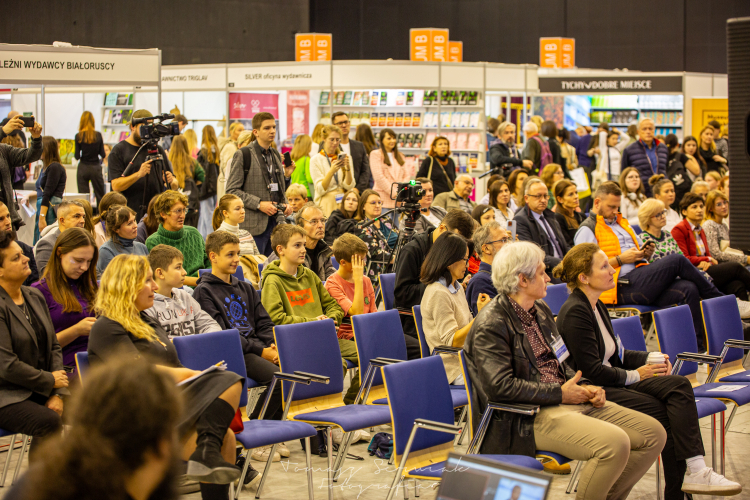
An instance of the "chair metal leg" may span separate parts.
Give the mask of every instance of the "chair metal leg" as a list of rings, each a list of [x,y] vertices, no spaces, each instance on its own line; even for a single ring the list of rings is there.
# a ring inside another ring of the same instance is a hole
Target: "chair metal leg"
[[[28,446],[29,442],[31,438],[29,436],[23,435],[23,443],[17,464],[15,470],[11,485],[15,484],[17,478],[20,472],[21,465]]]
[[[729,431],[728,430],[734,417],[737,410],[738,406],[739,405],[735,404],[731,412],[728,420],[726,421],[726,425],[724,425],[724,421],[722,417],[722,426],[723,434],[724,434]]]
[[[464,426],[458,440],[458,445],[462,445],[465,436],[468,434],[469,430],[469,424],[470,422],[467,416],[464,423]]]
[[[416,479],[414,479],[414,487],[415,497],[418,498],[419,496],[418,487],[418,480]]]
[[[566,490],[566,494],[570,494],[574,489],[577,485],[577,480],[584,462],[579,460],[572,474],[568,485]]]
[[[463,422],[465,417],[466,417],[468,405],[467,405],[463,407],[463,408],[456,425],[461,426],[462,422]],[[459,444],[461,437],[462,439],[462,434],[458,434],[454,440],[454,445],[455,445]]]
[[[393,465],[394,463],[395,455],[396,454],[392,452],[390,459],[389,457],[388,465]]]
[[[711,439],[712,445],[711,456],[712,468],[717,471],[718,462],[717,458],[718,454],[717,438],[716,433],[716,414],[711,415]],[[723,412],[722,413],[722,421],[723,419]]]
[[[310,438],[306,436],[305,441],[306,463],[307,472],[308,492],[309,500],[314,500],[313,481],[311,459]]]
[[[333,451],[332,428],[327,426],[327,438],[328,472],[328,494],[329,500],[333,500],[332,490],[333,488],[333,459],[332,455]]]
[[[264,469],[262,477],[258,486],[257,491],[255,498],[259,499],[266,479],[268,476],[275,452],[278,445],[279,444],[275,443],[271,447],[270,453]],[[251,457],[248,451],[248,460],[245,462],[248,463]]]
[[[661,463],[661,454],[657,458],[655,465],[656,465],[656,500],[661,500]]]
[[[403,490],[404,500],[408,500],[408,483],[402,479],[403,480],[399,481],[399,487],[403,485]]]
[[[720,447],[721,447],[719,455],[720,467],[719,473],[723,475],[725,474],[725,439],[726,433],[724,423],[724,415],[722,411],[721,422]],[[735,410],[737,407],[735,405]]]
[[[334,474],[333,481],[337,482],[343,468],[343,464],[346,458],[347,452],[353,438],[355,431],[350,432],[345,434],[340,445],[334,464]]]
[[[4,487],[6,479],[10,464],[12,454],[14,450],[17,434],[14,434],[9,437],[11,438],[8,451],[8,454],[6,458],[5,464],[2,475],[0,479],[0,487]]]
[[[234,499],[237,500],[243,487],[244,483],[244,479],[248,470],[250,465],[251,456],[251,450],[247,450],[247,454],[245,462],[238,483],[237,488],[234,495]]]

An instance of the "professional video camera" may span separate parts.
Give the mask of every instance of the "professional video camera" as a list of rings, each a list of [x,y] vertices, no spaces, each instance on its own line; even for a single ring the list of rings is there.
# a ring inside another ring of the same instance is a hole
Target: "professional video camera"
[[[177,122],[163,123],[167,120],[174,119],[176,115],[164,113],[164,114],[149,117],[137,118],[132,121],[133,126],[141,124],[139,131],[139,135],[143,141],[148,141],[157,140],[161,138],[180,134],[179,126]]]
[[[393,199],[397,202],[404,202],[405,206],[411,204],[419,204],[419,202],[425,194],[420,182],[412,180],[407,182],[399,183],[393,183],[391,189],[391,199]],[[396,186],[396,197],[393,196],[393,186]]]

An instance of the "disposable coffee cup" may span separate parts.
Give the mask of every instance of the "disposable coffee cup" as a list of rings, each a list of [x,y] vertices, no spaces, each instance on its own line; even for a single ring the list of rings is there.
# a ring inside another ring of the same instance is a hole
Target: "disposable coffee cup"
[[[648,354],[647,362],[645,362],[649,365],[658,364],[664,364],[666,363],[665,358],[663,354],[658,352],[652,352]],[[654,375],[657,376],[659,375]]]

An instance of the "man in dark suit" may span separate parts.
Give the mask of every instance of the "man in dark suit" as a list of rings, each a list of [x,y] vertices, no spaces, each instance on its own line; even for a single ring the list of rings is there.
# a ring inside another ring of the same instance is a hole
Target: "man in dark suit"
[[[539,245],[545,252],[544,262],[547,274],[551,276],[552,269],[563,259],[569,248],[553,212],[547,208],[549,193],[543,182],[539,179],[531,179],[527,184],[524,197],[526,205],[515,214],[514,219],[517,225],[517,235],[520,240],[533,242]]]
[[[341,128],[341,139],[340,148],[352,158],[353,172],[355,180],[355,188],[360,195],[374,184],[370,181],[372,177],[369,162],[369,157],[362,142],[354,140],[349,138],[351,123],[347,114],[342,111],[338,111],[332,114],[332,124]]]
[[[239,226],[252,234],[261,253],[267,256],[273,251],[270,242],[270,234],[275,226],[285,222],[285,216],[292,214],[292,208],[287,205],[284,211],[279,210],[278,205],[287,203],[285,192],[286,188],[281,154],[270,146],[276,135],[276,121],[273,115],[263,111],[253,116],[252,125],[256,140],[236,152],[233,157],[226,183],[226,192],[237,196],[243,201],[246,212],[246,218]]]

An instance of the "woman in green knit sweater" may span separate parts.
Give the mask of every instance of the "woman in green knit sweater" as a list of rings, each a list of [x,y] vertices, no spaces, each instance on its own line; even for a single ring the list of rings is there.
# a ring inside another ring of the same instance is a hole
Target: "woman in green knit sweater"
[[[179,249],[184,257],[183,266],[188,275],[183,284],[194,287],[197,283],[199,269],[210,269],[211,265],[205,251],[205,244],[202,236],[198,230],[191,226],[185,226],[185,218],[188,202],[187,197],[177,191],[167,190],[159,196],[155,203],[155,211],[158,215],[161,222],[156,232],[147,238],[146,245],[150,252],[157,244],[164,244]]]

